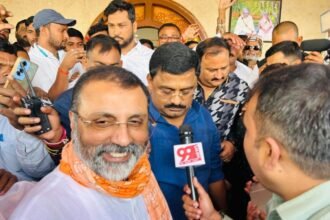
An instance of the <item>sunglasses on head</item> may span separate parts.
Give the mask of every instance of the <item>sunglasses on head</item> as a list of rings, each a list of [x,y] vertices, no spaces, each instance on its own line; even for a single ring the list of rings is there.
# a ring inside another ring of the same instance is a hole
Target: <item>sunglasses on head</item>
[[[259,51],[260,49],[260,47],[256,45],[254,46],[248,46],[248,45],[244,47],[244,50],[252,50],[252,49],[256,51]]]

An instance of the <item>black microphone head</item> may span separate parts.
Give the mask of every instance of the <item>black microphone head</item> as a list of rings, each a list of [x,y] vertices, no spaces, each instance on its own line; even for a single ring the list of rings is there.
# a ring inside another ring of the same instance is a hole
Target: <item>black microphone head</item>
[[[180,126],[179,130],[179,134],[181,143],[185,144],[190,143],[192,142],[192,138],[193,134],[192,129],[190,125],[185,124],[181,126]]]
[[[190,125],[185,124],[181,126],[180,125],[179,131],[180,129],[180,134],[188,133],[192,133],[192,129]]]
[[[330,40],[326,39],[314,39],[312,40],[307,40],[303,41],[301,45],[301,49],[304,51],[316,51],[321,52],[330,49]]]

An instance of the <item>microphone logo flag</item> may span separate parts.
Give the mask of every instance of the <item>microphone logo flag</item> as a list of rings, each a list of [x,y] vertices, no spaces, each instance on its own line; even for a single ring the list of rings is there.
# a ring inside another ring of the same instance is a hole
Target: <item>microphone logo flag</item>
[[[183,144],[178,145],[174,145],[174,146],[175,166],[178,168],[182,167],[193,166],[204,165],[205,163],[204,155],[201,141],[197,143]]]

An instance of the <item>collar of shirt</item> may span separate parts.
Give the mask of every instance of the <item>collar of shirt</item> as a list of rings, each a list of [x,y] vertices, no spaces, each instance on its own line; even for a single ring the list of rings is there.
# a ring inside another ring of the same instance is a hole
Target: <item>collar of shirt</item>
[[[183,124],[188,124],[197,119],[199,115],[201,110],[201,106],[197,102],[193,100],[192,104],[185,117]],[[150,100],[149,107],[149,112],[150,116],[155,122],[160,123],[168,123],[164,117],[160,114],[158,110]]]
[[[238,89],[238,91],[242,90],[239,88],[242,80],[233,72],[234,73],[229,73],[227,78],[223,83],[216,87],[210,95],[207,100],[205,100],[204,91],[199,82],[197,85],[197,86],[195,94],[195,98],[199,99],[202,98],[202,100],[197,101],[200,103],[204,103],[211,99],[217,94],[220,92],[223,92],[223,94],[229,94],[229,91],[227,90]],[[235,92],[235,96],[236,98],[236,94]],[[235,97],[231,97],[231,99],[233,98]],[[246,87],[248,87],[247,84]],[[220,95],[219,98],[221,98]]]
[[[235,62],[236,68],[233,72],[237,74],[237,72],[243,72],[247,74],[251,73],[252,71],[251,69],[239,61],[236,60]]]
[[[329,197],[325,195],[330,195],[330,181],[326,181],[328,182],[323,183],[300,195],[290,200],[285,202],[279,197],[276,199],[275,203],[279,204],[275,209],[269,213],[269,219],[273,219],[272,216],[279,216],[283,219],[308,219],[314,215],[315,215],[325,207],[330,206]],[[273,196],[272,200],[275,198]]]
[[[62,50],[60,50],[56,53],[58,54],[58,58],[54,56],[51,52],[37,44],[36,42],[31,48],[30,50],[32,50],[31,53],[34,49],[34,54],[38,55],[40,57],[55,59],[61,61],[62,61],[65,55],[65,52]]]
[[[205,96],[203,88],[198,81],[197,86],[195,91],[195,95],[194,99],[198,101],[197,102],[205,106],[206,103],[209,103],[206,105],[208,105],[212,104],[208,101],[212,99],[213,99],[214,95],[224,87],[222,86],[226,83],[223,83],[214,89],[207,99],[208,100],[205,100]]]
[[[137,51],[141,50],[142,45],[139,41],[135,40],[134,40],[136,44],[128,53],[124,55],[125,54],[121,54],[121,57],[124,58],[128,56],[129,56]]]

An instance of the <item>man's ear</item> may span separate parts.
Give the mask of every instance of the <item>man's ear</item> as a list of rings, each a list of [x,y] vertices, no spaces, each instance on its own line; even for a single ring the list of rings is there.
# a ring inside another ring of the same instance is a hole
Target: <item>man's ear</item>
[[[280,168],[280,160],[282,155],[281,154],[281,147],[279,143],[273,138],[272,137],[268,137],[264,139],[264,143],[261,147],[265,148],[263,149],[264,157],[263,164],[265,169],[272,170],[274,171],[275,170],[279,168]]]
[[[297,38],[297,42],[300,47],[303,40],[303,37],[302,36],[298,36]]]
[[[150,72],[147,76],[147,80],[148,86],[147,87],[150,94],[151,94],[153,89],[152,78],[150,74]]]
[[[75,128],[74,124],[75,125],[74,121],[76,119],[73,117],[75,117],[73,112],[71,111],[69,111],[70,126],[71,130],[74,130]]]
[[[46,26],[41,26],[39,29],[40,35],[44,33],[46,28],[44,27]]]
[[[41,26],[40,29],[40,33],[44,34],[43,35],[47,32],[48,32],[49,28],[48,26]]]
[[[297,59],[290,64],[293,65],[301,64],[303,62],[299,59]]]
[[[198,79],[200,75],[201,74],[196,72],[195,74],[195,78],[193,79],[195,79],[194,88],[196,89],[197,88],[198,80]]]
[[[133,29],[134,35],[137,31],[137,22],[135,20],[133,23]]]

